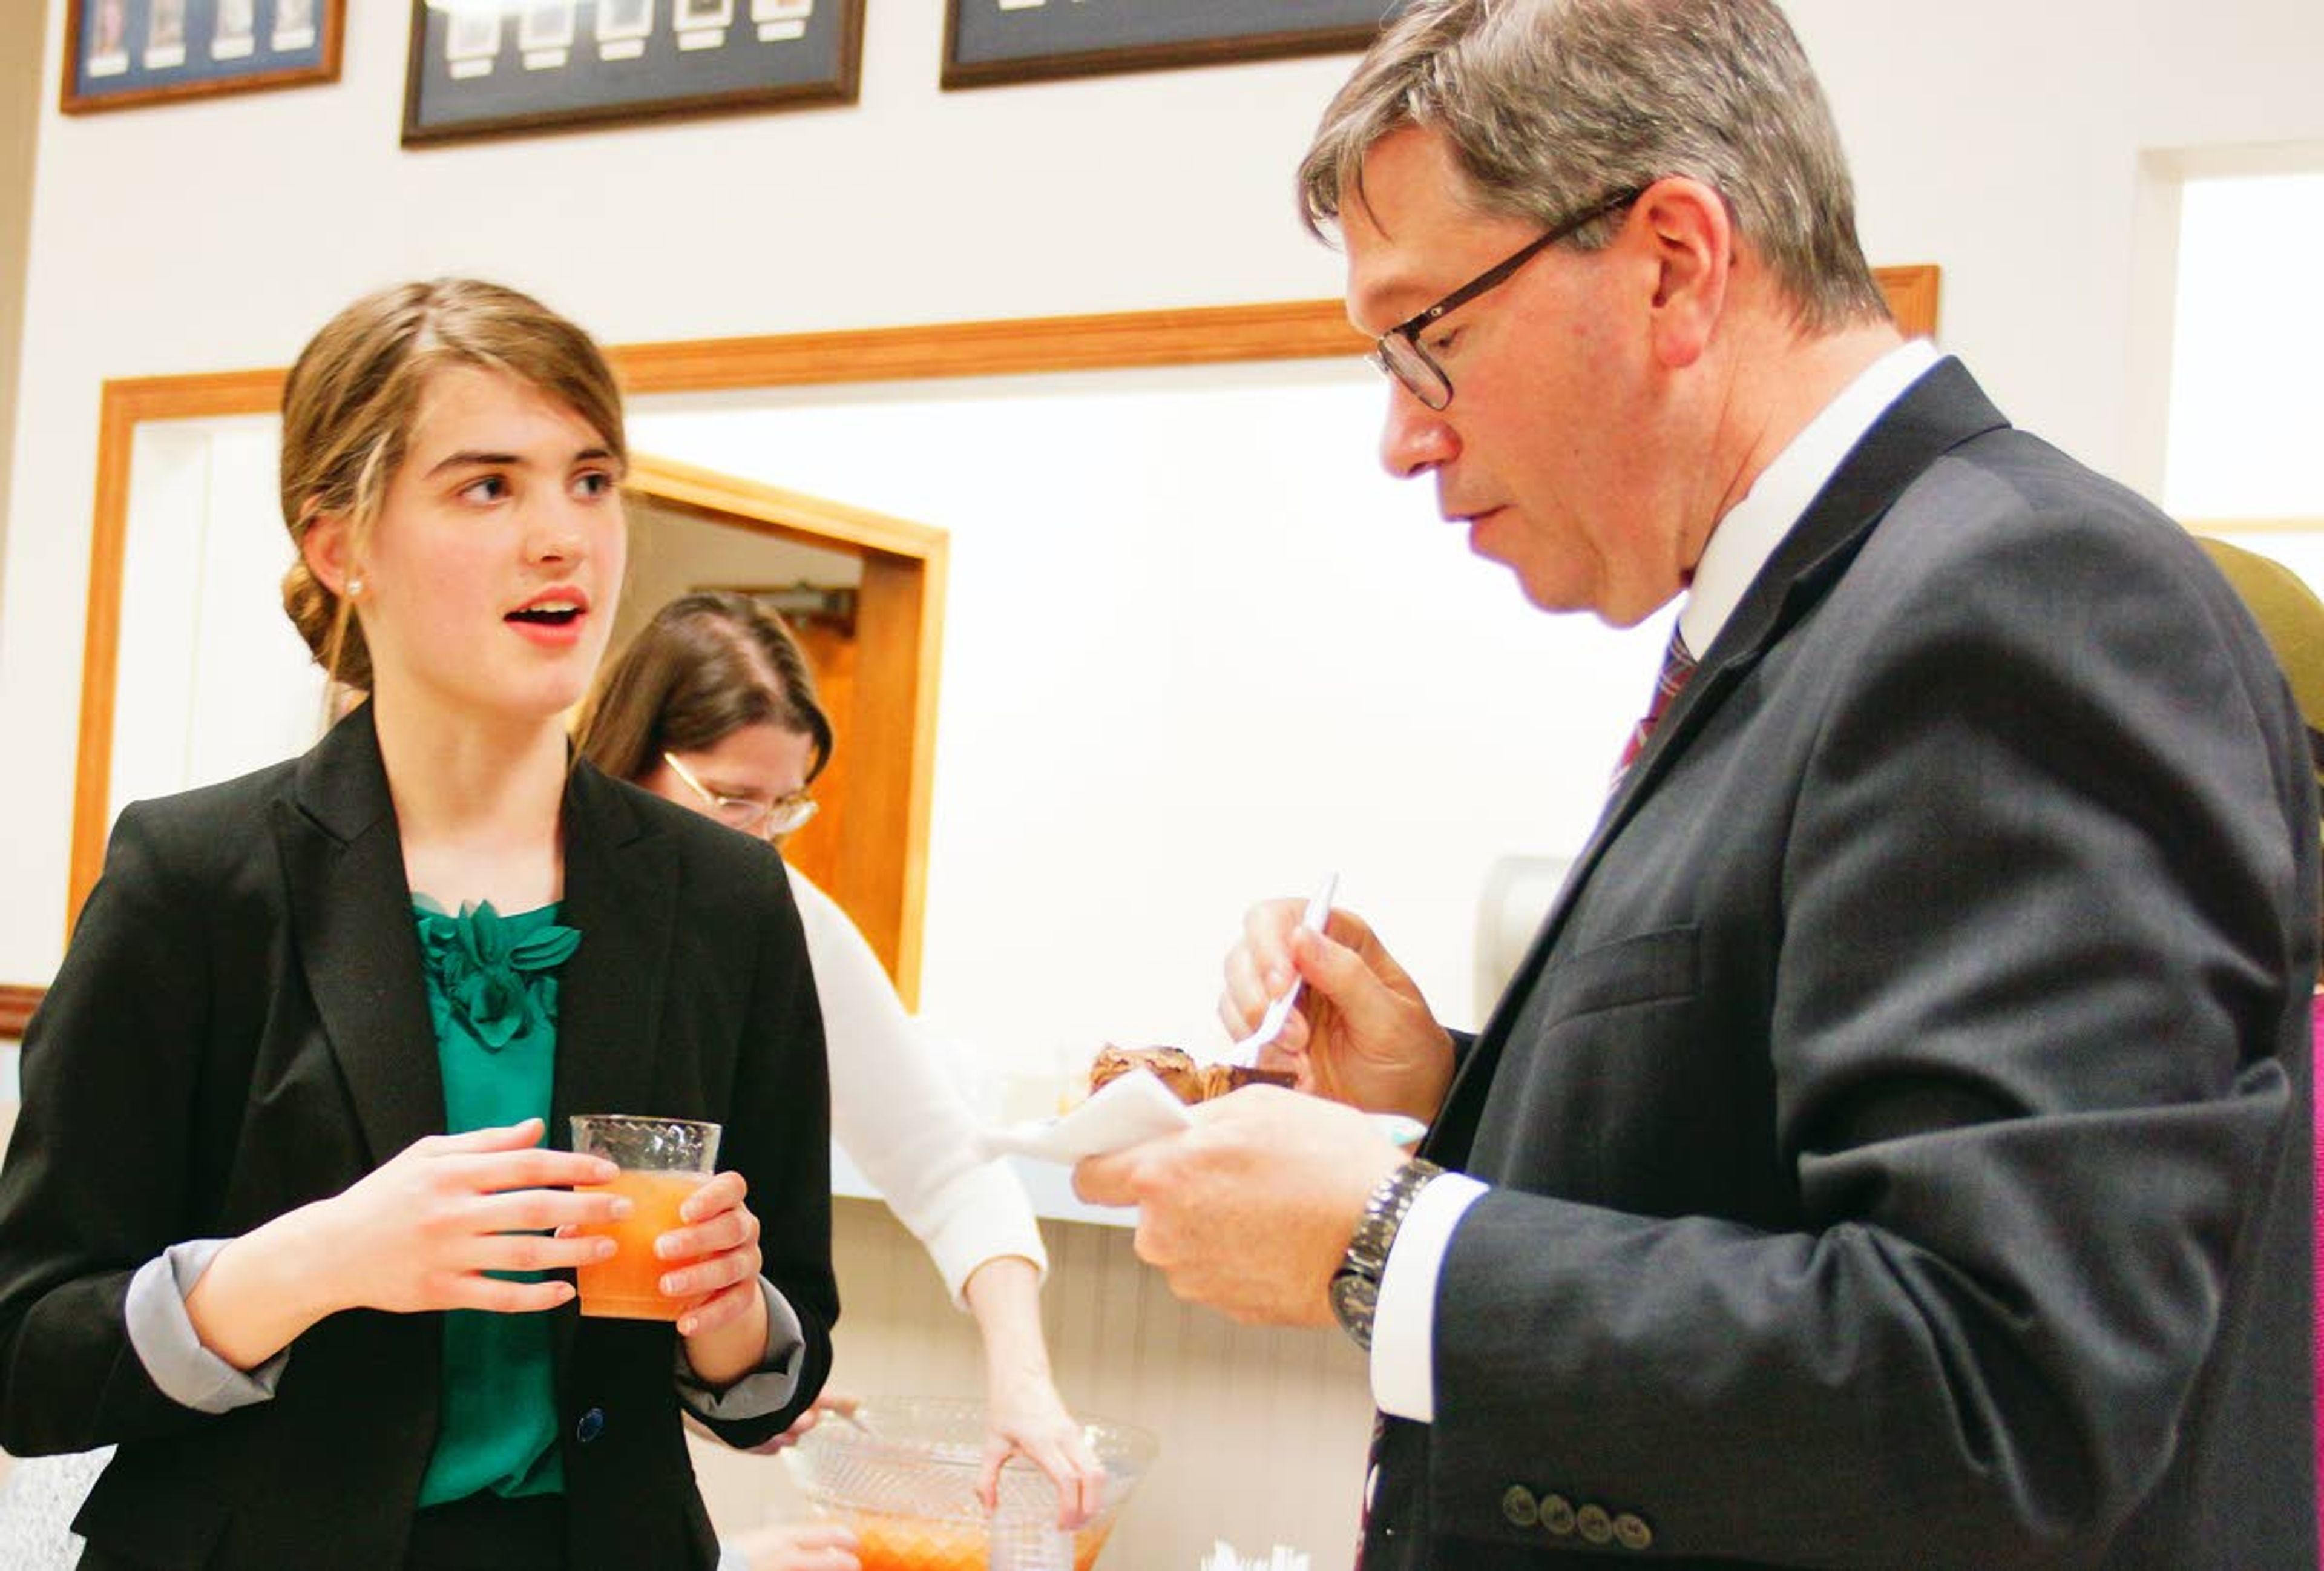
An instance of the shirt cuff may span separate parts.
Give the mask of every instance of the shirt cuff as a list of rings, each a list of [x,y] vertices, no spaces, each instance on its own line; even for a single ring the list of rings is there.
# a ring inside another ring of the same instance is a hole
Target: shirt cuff
[[[704,1382],[688,1362],[683,1339],[678,1340],[674,1372],[680,1405],[699,1419],[734,1421],[754,1419],[779,1410],[791,1401],[798,1386],[800,1365],[798,1356],[805,1343],[802,1326],[793,1308],[771,1283],[761,1276],[760,1284],[768,1316],[767,1347],[758,1368],[722,1389]]]
[[[1445,1172],[1420,1187],[1398,1228],[1385,1263],[1375,1311],[1369,1374],[1375,1404],[1385,1414],[1423,1423],[1434,1422],[1433,1335],[1437,1282],[1452,1233],[1468,1207],[1488,1190],[1486,1185],[1468,1176]]]
[[[208,1414],[221,1414],[272,1399],[290,1354],[287,1347],[249,1372],[237,1369],[203,1345],[186,1309],[186,1298],[228,1239],[205,1239],[175,1243],[134,1272],[125,1294],[124,1315],[129,1341],[150,1378],[163,1395],[181,1405]]]

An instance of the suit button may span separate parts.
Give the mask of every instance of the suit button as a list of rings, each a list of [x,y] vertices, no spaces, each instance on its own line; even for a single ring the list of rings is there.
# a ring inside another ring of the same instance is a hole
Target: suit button
[[[605,1426],[605,1416],[601,1409],[593,1407],[586,1411],[576,1422],[575,1433],[577,1440],[586,1445],[597,1439]]]
[[[1574,1508],[1565,1497],[1554,1493],[1541,1497],[1538,1506],[1539,1525],[1554,1537],[1569,1537],[1575,1531],[1577,1519]]]
[[[1581,1507],[1575,1514],[1576,1529],[1584,1540],[1594,1545],[1603,1545],[1613,1541],[1614,1530],[1610,1516],[1599,1505],[1591,1502]]]
[[[1512,1525],[1520,1529],[1529,1529],[1538,1525],[1541,1519],[1540,1506],[1532,1493],[1522,1484],[1513,1484],[1506,1491],[1501,1503],[1505,1519]]]
[[[1640,1517],[1629,1512],[1623,1512],[1614,1517],[1613,1529],[1616,1540],[1626,1548],[1642,1551],[1651,1547],[1653,1540],[1652,1529]]]

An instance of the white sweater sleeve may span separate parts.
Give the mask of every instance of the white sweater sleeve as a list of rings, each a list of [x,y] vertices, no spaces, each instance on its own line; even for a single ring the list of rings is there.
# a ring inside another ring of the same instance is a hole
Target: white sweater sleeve
[[[988,1260],[1012,1255],[1028,1259],[1045,1277],[1048,1262],[1023,1186],[1002,1163],[982,1155],[975,1119],[945,1061],[906,1011],[870,946],[841,907],[794,868],[789,873],[821,1005],[828,1052],[834,1132],[839,1142],[898,1216],[927,1250],[956,1305],[969,1276]]]

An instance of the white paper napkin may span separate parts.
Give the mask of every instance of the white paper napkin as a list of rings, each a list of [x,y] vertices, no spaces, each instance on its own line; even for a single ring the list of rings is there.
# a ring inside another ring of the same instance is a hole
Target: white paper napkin
[[[982,1138],[988,1154],[1019,1154],[1067,1165],[1088,1157],[1122,1150],[1148,1140],[1190,1128],[1194,1121],[1189,1109],[1152,1073],[1139,1069],[1114,1079],[1063,1116],[1039,1119],[985,1132]]]
[[[1194,1121],[1190,1110],[1153,1074],[1142,1068],[1117,1077],[1065,1115],[1028,1121],[982,1132],[981,1141],[987,1156],[1019,1155],[1069,1165],[1087,1157],[1108,1153],[1192,1127]],[[1369,1114],[1375,1128],[1394,1143],[1409,1148],[1426,1133],[1420,1122],[1397,1114]]]

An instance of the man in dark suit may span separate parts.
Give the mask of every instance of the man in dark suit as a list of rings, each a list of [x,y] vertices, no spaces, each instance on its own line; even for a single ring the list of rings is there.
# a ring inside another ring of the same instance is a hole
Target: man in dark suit
[[[1309,933],[1283,903],[1259,908],[1229,965],[1224,1018],[1239,1030],[1297,974],[1309,990],[1277,1054],[1318,1097],[1259,1088],[1206,1105],[1193,1132],[1083,1164],[1084,1195],[1142,1206],[1138,1246],[1183,1295],[1249,1319],[1341,1325],[1366,1348],[1382,1419],[1367,1489],[1366,1570],[1503,1571],[1636,1553],[1676,1566],[2312,1566],[2307,1000],[2316,960],[2316,792],[2284,684],[2233,594],[2180,530],[2137,498],[2009,426],[1960,365],[1895,334],[1853,234],[1852,194],[1827,108],[1788,24],[1765,0],[1418,0],[1390,25],[1329,110],[1302,173],[1307,213],[1345,243],[1351,309],[1394,379],[1382,451],[1393,473],[1434,479],[1441,510],[1539,606],[1631,625],[1683,594],[1678,645],[1600,820],[1508,993],[1474,1040],[1444,1031],[1369,927],[1344,911]],[[1429,1121],[1416,1160],[1336,1101]]]

